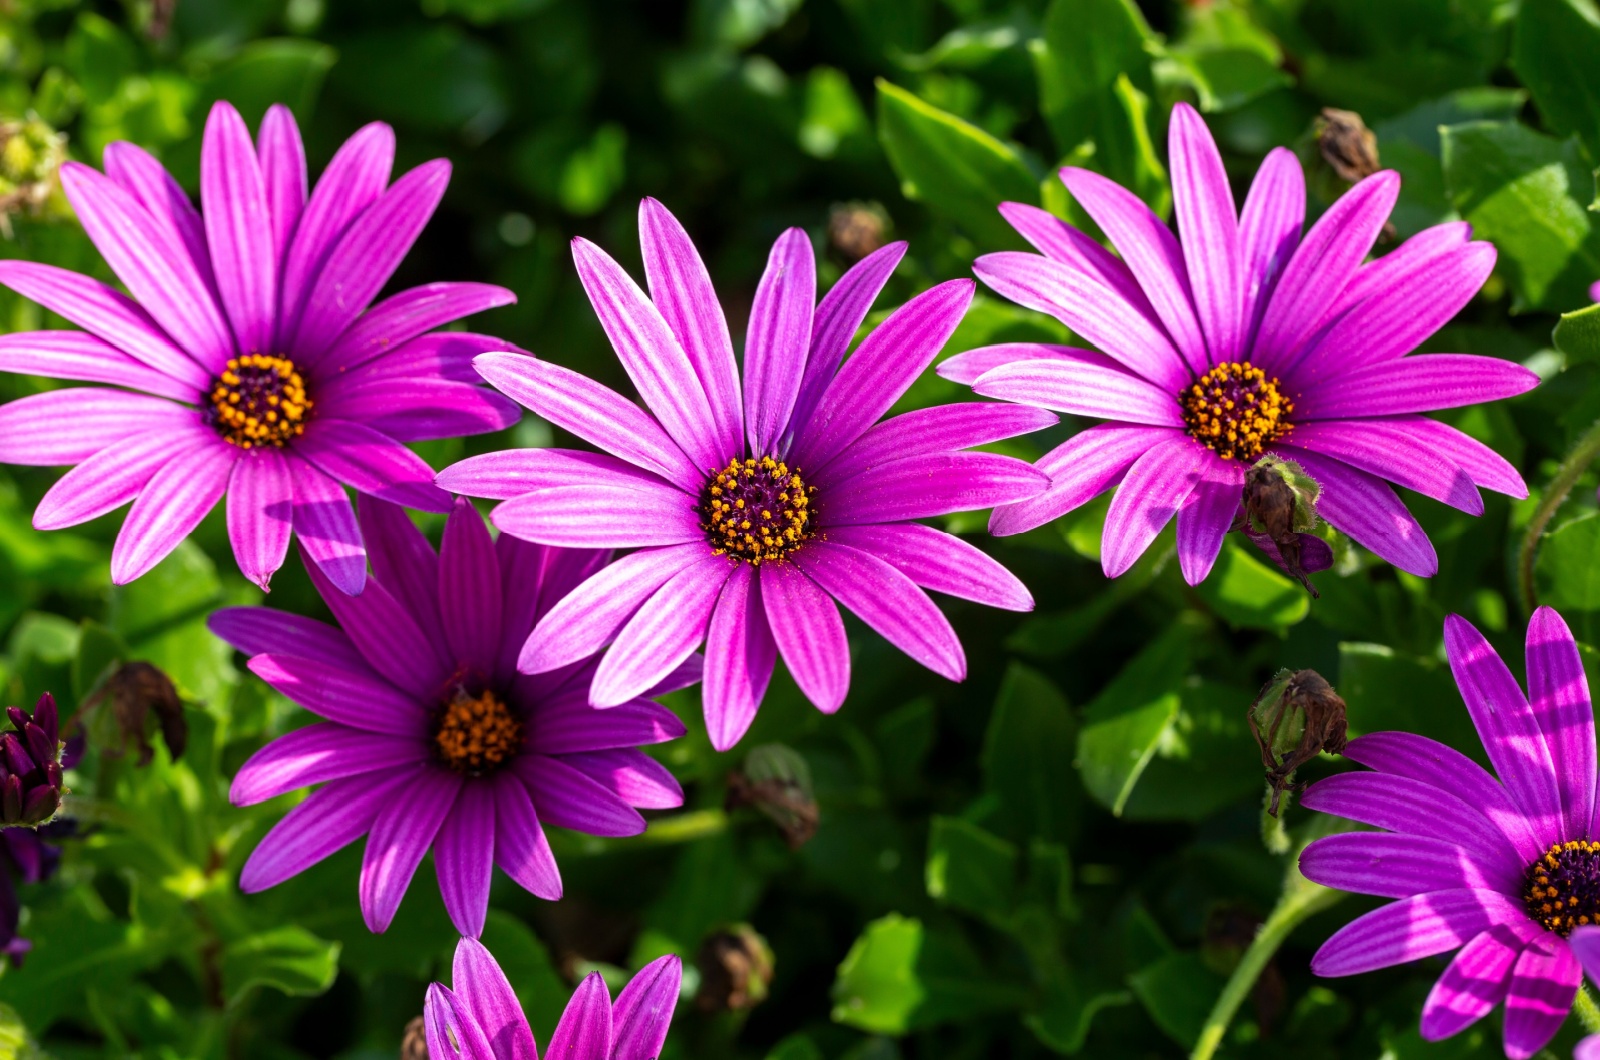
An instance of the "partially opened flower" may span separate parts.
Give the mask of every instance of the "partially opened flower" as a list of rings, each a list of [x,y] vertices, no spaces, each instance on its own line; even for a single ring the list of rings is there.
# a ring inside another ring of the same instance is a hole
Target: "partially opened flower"
[[[210,629],[249,656],[249,668],[288,698],[326,719],[278,738],[251,757],[235,776],[230,796],[245,806],[312,784],[323,785],[286,815],[250,854],[239,882],[247,893],[276,885],[366,834],[359,893],[365,921],[373,931],[386,930],[423,856],[432,848],[443,903],[459,931],[476,936],[483,928],[494,865],[540,898],[559,899],[563,885],[543,828],[551,824],[601,836],[634,835],[646,827],[637,809],[680,806],[682,791],[667,769],[636,748],[681,736],[684,727],[670,710],[641,697],[604,712],[586,702],[596,660],[580,658],[558,672],[519,676],[514,661],[532,626],[566,591],[605,564],[606,552],[541,547],[503,535],[496,542],[468,500],[457,500],[437,554],[399,507],[362,497],[362,527],[373,563],[372,581],[358,598],[341,593],[311,564],[307,570],[342,628],[260,607],[222,609],[209,618]],[[697,680],[699,659],[691,659],[648,692],[653,695]]]
[[[1326,521],[1398,567],[1426,577],[1438,569],[1434,547],[1390,486],[1391,482],[1476,515],[1484,511],[1479,487],[1525,498],[1524,481],[1503,458],[1459,430],[1419,414],[1507,397],[1536,386],[1535,374],[1503,359],[1455,354],[1405,356],[1468,303],[1493,269],[1496,252],[1460,222],[1431,227],[1381,258],[1364,263],[1397,198],[1399,175],[1380,171],[1351,188],[1303,235],[1305,180],[1295,155],[1282,147],[1268,154],[1238,215],[1219,153],[1199,114],[1181,102],[1172,113],[1169,151],[1179,238],[1134,195],[1093,172],[1067,167],[1061,175],[1071,194],[1112,241],[1119,258],[1076,229],[1035,208],[1007,202],[1000,211],[1042,254],[1007,252],[979,257],[974,271],[991,288],[1022,305],[1053,315],[1099,351],[1018,342],[976,350],[941,363],[940,373],[985,395],[1108,421],[1084,430],[1038,461],[1053,483],[1041,496],[995,511],[990,530],[1004,536],[1037,527],[1116,487],[1104,527],[1101,562],[1108,577],[1123,574],[1176,515],[1178,558],[1191,585],[1207,576],[1238,510],[1245,469],[1267,452],[1299,463],[1322,487],[1317,510]]]
[[[1596,743],[1590,694],[1578,648],[1560,615],[1545,606],[1536,611],[1526,633],[1528,696],[1475,627],[1455,614],[1445,620],[1445,645],[1451,668],[1498,781],[1468,757],[1433,740],[1401,732],[1378,732],[1350,741],[1342,753],[1374,772],[1342,773],[1308,788],[1303,805],[1386,830],[1342,833],[1309,844],[1299,863],[1305,877],[1327,886],[1396,900],[1352,921],[1327,941],[1312,959],[1312,971],[1323,976],[1353,975],[1459,949],[1423,1004],[1421,1036],[1432,1041],[1455,1035],[1504,1002],[1504,1052],[1514,1060],[1532,1056],[1550,1040],[1566,1018],[1581,978],[1574,933],[1600,922],[1600,838],[1595,828]]]
[[[578,271],[603,326],[649,411],[574,372],[526,357],[491,352],[475,361],[483,376],[528,408],[606,452],[519,449],[468,459],[440,474],[439,484],[458,493],[504,499],[491,518],[504,532],[547,544],[638,549],[582,584],[538,624],[519,658],[525,673],[553,671],[611,644],[592,686],[591,701],[605,707],[631,700],[706,642],[705,715],[715,748],[735,745],[753,720],[780,654],[803,692],[824,712],[838,709],[849,687],[849,652],[838,603],[911,657],[952,680],[965,677],[965,657],[953,629],[924,588],[1014,610],[1031,609],[1032,599],[1015,577],[973,546],[914,520],[1024,500],[1046,487],[1046,477],[1014,457],[960,450],[1038,429],[1055,421],[1047,412],[1015,406],[971,403],[921,409],[878,423],[949,339],[972,298],[971,281],[945,282],[908,301],[874,329],[846,361],[849,343],[906,248],[896,243],[863,258],[817,305],[814,253],[804,232],[792,228],[775,243],[752,306],[741,380],[722,310],[696,250],[675,218],[655,200],[644,201],[639,218],[650,298],[599,248],[581,239],[573,243]]]
[[[201,155],[201,214],[156,160],[134,144],[114,143],[105,150],[105,174],[74,162],[62,166],[61,183],[90,238],[133,297],[80,274],[26,261],[0,261],[0,282],[85,329],[0,335],[0,370],[108,385],[53,390],[0,406],[0,461],[33,465],[76,465],[45,495],[33,518],[40,530],[75,525],[134,502],[112,549],[111,573],[117,584],[136,578],[166,556],[226,494],[228,532],[241,571],[264,588],[285,557],[292,530],[337,587],[359,593],[366,573],[361,536],[343,486],[437,512],[450,507],[427,465],[401,443],[495,430],[515,422],[516,407],[477,383],[470,357],[505,343],[470,334],[424,334],[452,320],[515,300],[509,291],[481,284],[443,283],[405,290],[368,309],[430,218],[448,183],[449,162],[429,161],[389,184],[395,137],[385,124],[368,125],[343,145],[309,195],[300,135],[288,110],[275,105],[263,120],[257,145],[233,107],[218,102],[207,121]]]
[[[682,972],[680,959],[669,954],[642,967],[613,1002],[599,972],[589,974],[577,988],[562,1015],[544,1054],[547,1060],[654,1060],[661,1054],[681,988]],[[455,951],[451,988],[435,982],[429,987],[423,1012],[429,1060],[538,1060],[539,1053],[532,1031],[508,980],[489,951],[474,939],[462,938]]]

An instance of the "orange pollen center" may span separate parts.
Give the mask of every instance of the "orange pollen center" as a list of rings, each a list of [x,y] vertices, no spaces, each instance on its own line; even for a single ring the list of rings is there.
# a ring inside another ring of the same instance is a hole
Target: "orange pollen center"
[[[313,406],[301,375],[293,361],[282,357],[253,354],[230,359],[224,371],[213,382],[204,416],[226,441],[245,449],[261,446],[282,446],[305,431],[305,419]]]
[[[736,460],[708,480],[701,497],[702,526],[715,552],[759,564],[783,559],[811,537],[814,531],[811,500],[814,487],[807,487],[798,471],[771,456]]]
[[[1529,916],[1548,930],[1565,937],[1577,927],[1600,923],[1600,842],[1589,840],[1557,842],[1525,870],[1523,900]]]
[[[522,746],[523,724],[494,692],[485,691],[474,698],[462,691],[445,704],[438,716],[434,736],[435,750],[444,765],[456,772],[469,775],[479,775],[497,769],[515,757]]]
[[[1295,406],[1282,391],[1276,378],[1268,378],[1262,370],[1246,362],[1227,362],[1214,367],[1180,395],[1186,429],[1190,435],[1226,460],[1255,461],[1271,443],[1288,434],[1292,426],[1289,420]]]

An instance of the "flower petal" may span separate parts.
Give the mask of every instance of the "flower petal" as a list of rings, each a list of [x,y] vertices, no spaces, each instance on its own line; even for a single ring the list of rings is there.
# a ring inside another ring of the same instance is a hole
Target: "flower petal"
[[[527,787],[513,772],[505,771],[493,778],[496,811],[495,859],[500,868],[521,887],[538,897],[553,901],[562,898],[563,887],[559,871]]]
[[[745,349],[745,422],[751,453],[772,454],[789,426],[810,346],[813,311],[816,300],[816,259],[808,236],[801,228],[789,228],[776,240],[755,294],[749,321]]]
[[[1118,483],[1136,460],[1156,445],[1185,436],[1167,429],[1101,424],[1082,431],[1041,458],[1034,467],[1052,478],[1050,487],[1032,499],[995,509],[990,521],[990,532],[998,537],[1018,534],[1047,523],[1093,499]]]
[[[527,786],[541,822],[597,836],[618,837],[637,835],[645,830],[645,819],[603,785],[560,759],[526,753],[518,758],[512,768]]]
[[[704,641],[716,600],[736,564],[727,558],[708,552],[672,577],[619,629],[615,640],[601,662],[590,691],[590,700],[596,707],[612,707],[644,693],[678,665]]]
[[[317,401],[317,415],[361,423],[397,441],[410,442],[459,437],[498,431],[517,423],[522,409],[507,398],[482,386],[445,380],[397,377],[371,379],[361,384],[330,387]]]
[[[1545,1047],[1568,1018],[1583,973],[1568,947],[1551,935],[1525,948],[1516,961],[1507,990],[1503,1032],[1505,1054],[1509,1060],[1528,1060]]]
[[[1427,446],[1460,467],[1476,485],[1519,499],[1528,497],[1528,489],[1521,476],[1511,464],[1488,446],[1448,424],[1422,416],[1400,416],[1391,418],[1362,420],[1370,427],[1386,425],[1380,429],[1403,431],[1412,443]]]
[[[218,440],[178,454],[154,474],[136,499],[115,541],[111,559],[111,576],[114,584],[123,585],[147,572],[177,547],[211,510],[226,491],[238,450]]]
[[[579,276],[603,328],[624,368],[644,402],[673,439],[702,468],[720,467],[733,455],[719,445],[710,403],[693,366],[665,319],[622,268],[599,247],[581,238],[573,241],[573,253]]]
[[[695,246],[678,220],[657,200],[647,197],[641,201],[639,212],[640,241],[651,300],[677,338],[709,402],[718,447],[730,455],[738,452],[744,435],[739,375],[728,326],[707,270]]]
[[[1209,574],[1221,550],[1224,539],[1240,509],[1243,492],[1243,468],[1236,462],[1227,462],[1209,453],[1203,457],[1199,477],[1192,492],[1182,502],[1177,515],[1176,543],[1181,572],[1189,585],[1199,585]]]
[[[1300,871],[1312,882],[1353,893],[1398,898],[1434,891],[1457,889],[1486,889],[1516,892],[1522,884],[1521,871],[1495,871],[1479,863],[1458,845],[1445,840],[1393,834],[1356,832],[1326,836],[1312,842],[1300,856]]]
[[[262,654],[252,658],[248,664],[250,670],[290,700],[328,720],[369,732],[381,734],[403,733],[415,737],[424,735],[427,723],[426,712],[420,702],[369,670],[346,669],[318,660],[278,654]]]
[[[696,499],[664,483],[642,483],[626,485],[565,486],[541,490],[500,503],[493,511],[490,519],[499,530],[540,544],[585,548],[625,548],[704,541]]]
[[[446,642],[455,660],[488,675],[493,673],[500,640],[503,604],[500,567],[487,526],[469,500],[458,498],[444,529],[439,556],[439,596]]]
[[[1539,377],[1523,366],[1495,357],[1454,354],[1416,355],[1366,367],[1321,384],[1296,396],[1296,419],[1319,420],[1398,415],[1483,403],[1524,393],[1538,385]]]
[[[123,188],[182,245],[207,288],[215,295],[215,282],[210,251],[207,243],[204,220],[184,189],[153,155],[136,144],[118,141],[107,145],[103,153],[103,166],[106,176]]]
[[[578,753],[627,748],[670,741],[684,735],[684,725],[670,709],[647,699],[635,699],[603,710],[588,704],[587,689],[581,689],[577,695],[547,699],[534,705],[527,718],[526,741],[529,748],[541,754],[569,756]]]
[[[312,618],[262,607],[242,606],[223,608],[209,613],[206,623],[211,632],[247,656],[269,653],[298,656],[344,670],[364,668],[365,661],[343,630]]]
[[[1007,610],[1023,612],[1033,610],[1034,599],[1019,579],[997,561],[961,538],[921,524],[907,523],[864,526],[830,527],[827,540],[867,552],[890,564],[920,587]]]
[[[463,784],[453,806],[440,827],[434,841],[434,862],[442,899],[453,925],[464,936],[474,939],[482,935],[487,912],[493,873],[496,831],[495,815],[496,799],[491,783],[477,779]]]
[[[1514,964],[1528,941],[1538,933],[1531,924],[1519,925],[1502,924],[1493,926],[1475,937],[1460,950],[1433,987],[1424,1004],[1421,1021],[1421,1036],[1428,1041],[1438,1041],[1460,1032],[1486,1015],[1504,999]]]
[[[445,640],[440,611],[439,580],[439,559],[433,547],[403,507],[361,493],[357,499],[361,535],[371,562],[372,576],[386,588],[416,623],[430,644],[443,644]]]
[[[430,1060],[499,1060],[483,1031],[466,1011],[465,1005],[459,995],[437,983],[429,984],[425,997],[424,1016],[425,1041]]]
[[[403,769],[376,778],[363,775],[331,781],[296,806],[273,827],[252,852],[240,872],[239,887],[243,893],[255,893],[278,884],[330,856],[369,831],[380,810],[391,803],[396,794],[412,785],[413,770]]]
[[[1176,514],[1201,477],[1206,451],[1186,435],[1173,433],[1157,442],[1131,464],[1110,504],[1102,535],[1102,567],[1107,577],[1119,577],[1133,565]]]
[[[566,449],[524,448],[497,451],[465,458],[436,475],[435,484],[452,493],[499,500],[511,499],[540,490],[594,484],[597,480],[618,486],[636,483],[645,489],[661,483],[660,477],[608,454]]]
[[[650,962],[635,975],[617,997],[612,1013],[614,1033],[611,1060],[655,1060],[661,1053],[680,994],[682,978],[681,959],[670,954]]]
[[[425,761],[429,754],[427,744],[413,735],[394,735],[361,730],[332,722],[319,722],[287,733],[262,747],[240,767],[230,787],[229,800],[236,806],[250,806],[298,788]]]
[[[448,512],[453,500],[433,484],[434,472],[422,458],[398,442],[366,425],[346,420],[317,417],[294,443],[295,451],[330,477],[361,492],[425,511]]]
[[[1209,353],[1209,366],[1236,360],[1245,346],[1239,314],[1244,294],[1239,225],[1229,182],[1214,140],[1197,110],[1182,100],[1173,107],[1169,124],[1169,155],[1174,209],[1195,310]]]
[[[793,554],[793,562],[822,589],[859,617],[863,622],[917,662],[950,680],[961,681],[966,677],[966,659],[959,640],[946,617],[911,579],[884,561],[868,553],[831,541],[811,542]]]
[[[269,591],[272,575],[284,564],[293,526],[293,483],[287,459],[277,449],[262,448],[242,453],[234,464],[228,487],[227,520],[230,541],[241,573],[265,591]]]
[[[807,473],[806,478],[822,488],[857,475],[884,461],[965,449],[1029,433],[1056,424],[1058,418],[1047,411],[1026,406],[994,403],[965,402],[910,411],[874,425],[821,469]]]
[[[1041,253],[1115,292],[1127,304],[1146,316],[1154,327],[1161,327],[1148,300],[1129,267],[1099,243],[1075,227],[1038,207],[1003,201],[998,207],[999,212],[1021,235]]]
[[[1490,890],[1448,890],[1420,894],[1384,905],[1345,925],[1322,945],[1312,959],[1311,971],[1318,976],[1334,977],[1358,974],[1437,955],[1455,949],[1494,924],[1527,920],[1520,900]]]
[[[1247,196],[1240,218],[1239,235],[1244,298],[1241,317],[1248,343],[1246,349],[1252,349],[1259,325],[1283,271],[1299,242],[1305,215],[1306,196],[1304,175],[1297,157],[1289,148],[1277,147],[1268,153],[1258,170]]]
[[[536,1044],[520,1003],[507,978],[488,950],[475,938],[462,938],[456,947],[452,965],[452,980],[463,1006],[487,1039],[497,1060],[538,1060]]]
[[[935,371],[940,377],[964,385],[970,385],[990,370],[1017,362],[1036,360],[1059,360],[1099,364],[1116,363],[1102,354],[1058,344],[1012,342],[980,347],[950,356],[936,364]]]
[[[344,488],[334,479],[298,456],[290,456],[289,463],[294,489],[294,528],[305,554],[331,582],[347,595],[360,594],[367,582],[367,565],[361,530]]]
[[[842,619],[833,598],[793,563],[765,564],[760,571],[762,596],[768,623],[784,662],[801,691],[820,710],[829,714],[838,711],[848,691],[850,676],[850,651]]]
[[[1325,454],[1351,466],[1474,515],[1483,514],[1483,502],[1476,486],[1464,470],[1436,449],[1390,421],[1361,419],[1314,422],[1296,425],[1289,436],[1294,444]]]
[[[200,171],[203,217],[220,300],[231,325],[239,354],[272,354],[277,296],[277,250],[271,213],[255,149],[243,119],[231,104],[219,100],[210,110],[202,142]]]
[[[351,386],[389,377],[440,379],[477,385],[485,382],[472,362],[478,355],[491,352],[504,352],[523,357],[532,355],[495,336],[460,331],[437,331],[419,336],[386,351],[343,374],[344,383]]]
[[[696,492],[704,485],[705,471],[695,465],[652,417],[620,395],[580,374],[549,363],[516,354],[487,353],[473,361],[482,376],[502,392],[555,425],[628,462],[657,473],[680,488]]]
[[[379,934],[388,928],[419,864],[433,843],[445,819],[456,802],[464,781],[460,776],[429,766],[415,767],[407,783],[399,787],[380,810],[367,838],[358,890],[364,920],[371,931]]]
[[[702,691],[705,720],[712,747],[721,753],[736,745],[752,723],[770,682],[776,659],[776,644],[766,618],[758,577],[750,564],[737,564],[723,586],[707,630],[705,675]]]
[[[516,302],[516,296],[506,288],[480,283],[438,282],[407,289],[382,301],[360,316],[315,363],[313,373],[316,380],[333,380],[393,351],[432,330],[471,315]],[[507,349],[510,344],[500,341],[494,349]]]
[[[1042,407],[1057,411],[1130,423],[1179,428],[1184,426],[1183,414],[1175,395],[1121,368],[1086,360],[1053,359],[1018,361],[990,370],[973,383],[973,390],[980,395]]]
[[[308,195],[308,177],[303,143],[292,113],[284,104],[272,104],[266,111],[258,132],[257,152],[271,224],[276,268],[280,271]]]
[[[817,520],[825,527],[904,521],[1021,502],[1036,496],[1051,484],[1049,478],[1018,458],[983,452],[956,452],[918,456],[885,462],[848,479],[832,483],[826,493],[819,496]]]
[[[135,499],[158,470],[173,459],[174,442],[162,432],[156,431],[110,444],[66,473],[46,492],[34,514],[33,525],[38,530],[51,530],[77,525],[110,512]]]
[[[598,972],[587,975],[573,994],[556,1028],[546,1054],[564,1060],[611,1060],[612,1016],[609,994]]]
[[[151,367],[96,336],[79,331],[35,331],[0,335],[0,370],[42,377],[111,384],[181,401],[194,401],[197,395],[192,385]]]
[[[961,321],[974,293],[974,284],[966,279],[944,282],[910,299],[876,327],[829,383],[808,423],[795,423],[795,443],[788,462],[797,467],[819,467],[858,438],[881,417],[932,362]]]
[[[668,769],[662,764],[642,751],[634,748],[617,748],[565,755],[562,760],[597,781],[628,805],[643,809],[671,809],[683,806],[683,793],[681,787]],[[609,714],[623,708],[611,708],[598,713]]]
[[[222,444],[213,432],[199,430],[199,415],[192,409],[162,398],[99,387],[73,387],[33,394],[0,406],[0,462],[36,466],[73,464],[88,459],[108,446],[147,433],[159,433],[174,443],[191,438],[210,443]]]
[[[1280,443],[1273,447],[1277,454],[1300,463],[1322,488],[1317,505],[1318,512],[1331,525],[1400,569],[1422,577],[1431,577],[1438,569],[1437,554],[1422,528],[1388,485],[1376,477],[1344,463],[1299,447]]]
[[[1563,836],[1588,836],[1596,793],[1596,752],[1594,714],[1586,675],[1574,637],[1560,614],[1548,607],[1538,607],[1529,622],[1526,637],[1526,670],[1528,677],[1530,707],[1547,746],[1560,795],[1563,823]]]
[[[811,340],[799,393],[796,399],[784,445],[786,451],[803,427],[808,424],[874,302],[904,256],[907,246],[905,242],[893,242],[869,254],[847,270],[818,304],[812,323]]]

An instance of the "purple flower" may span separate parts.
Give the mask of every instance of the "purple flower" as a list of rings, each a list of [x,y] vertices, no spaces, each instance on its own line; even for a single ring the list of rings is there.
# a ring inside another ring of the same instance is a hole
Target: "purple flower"
[[[455,952],[452,971],[453,989],[434,982],[427,991],[424,1015],[429,1060],[537,1060],[539,1054],[529,1024],[507,979],[489,951],[474,939],[462,938]],[[678,957],[664,956],[641,968],[613,1003],[599,972],[589,974],[573,994],[547,1046],[545,1057],[578,1060],[656,1060],[665,1041],[680,991],[682,971]]]
[[[979,257],[974,270],[987,285],[1021,305],[1048,313],[1104,352],[1019,342],[975,350],[942,362],[939,372],[986,395],[1109,421],[1080,433],[1038,461],[1053,483],[1041,496],[995,511],[990,530],[1004,536],[1042,525],[1120,484],[1105,521],[1101,561],[1108,577],[1125,573],[1176,514],[1178,557],[1187,582],[1197,584],[1210,572],[1239,505],[1244,471],[1265,452],[1296,461],[1322,485],[1318,511],[1332,525],[1401,569],[1425,576],[1435,573],[1438,557],[1422,529],[1387,483],[1394,483],[1473,514],[1482,514],[1479,486],[1521,498],[1528,492],[1516,470],[1486,446],[1421,413],[1521,394],[1539,381],[1524,367],[1496,358],[1450,354],[1404,357],[1471,300],[1495,265],[1494,247],[1470,240],[1470,225],[1455,222],[1426,230],[1383,257],[1363,264],[1396,200],[1400,177],[1389,170],[1367,177],[1337,201],[1302,237],[1306,195],[1300,164],[1286,148],[1269,153],[1238,216],[1216,144],[1194,109],[1180,102],[1172,113],[1169,148],[1175,210],[1182,242],[1134,195],[1095,173],[1068,167],[1060,175],[1077,202],[1110,238],[1120,258],[1078,230],[1035,208],[1007,202],[999,210],[1043,255],[1009,252]]]
[[[684,725],[666,708],[639,696],[608,712],[591,708],[585,695],[597,661],[579,658],[560,670],[530,677],[516,673],[516,656],[534,623],[569,589],[605,565],[606,552],[540,547],[503,535],[495,542],[469,501],[457,500],[437,553],[398,506],[362,496],[361,522],[374,568],[366,591],[356,598],[341,593],[310,563],[307,571],[342,628],[262,607],[229,608],[213,613],[208,624],[216,634],[250,656],[250,669],[287,697],[326,719],[278,738],[251,757],[235,777],[230,796],[237,805],[253,804],[310,784],[324,785],[286,815],[250,855],[239,882],[246,893],[271,887],[367,834],[358,896],[369,928],[386,930],[423,856],[432,848],[443,902],[459,931],[475,937],[483,928],[494,864],[534,895],[557,900],[563,885],[542,826],[554,825],[602,836],[638,835],[646,824],[636,809],[681,806],[683,792],[666,768],[636,748],[680,736]],[[691,659],[646,692],[653,696],[697,681],[699,659]]]
[[[134,502],[112,549],[112,581],[130,582],[165,557],[227,493],[227,527],[240,570],[264,589],[284,560],[292,527],[310,556],[343,592],[360,593],[366,572],[362,540],[344,486],[427,510],[448,511],[449,498],[433,485],[430,467],[401,443],[496,430],[515,422],[516,406],[481,386],[470,365],[472,355],[507,344],[471,333],[424,334],[444,323],[515,300],[509,291],[481,284],[438,283],[403,291],[368,309],[434,211],[449,179],[448,161],[428,161],[389,185],[395,136],[385,124],[366,125],[338,151],[309,197],[302,141],[289,110],[275,105],[262,122],[257,146],[233,106],[217,103],[206,125],[200,163],[202,215],[155,159],[134,144],[114,143],[104,151],[105,175],[75,162],[62,166],[61,183],[87,234],[133,297],[77,273],[26,261],[0,261],[0,282],[85,329],[0,335],[0,370],[111,385],[58,389],[0,407],[0,460],[24,465],[76,465],[45,495],[33,518],[37,529],[69,527]]]
[[[1460,752],[1420,736],[1395,732],[1373,733],[1351,741],[1342,754],[1374,771],[1338,774],[1309,788],[1304,805],[1388,831],[1345,833],[1317,840],[1301,854],[1300,869],[1314,883],[1397,900],[1352,921],[1326,942],[1312,960],[1312,971],[1323,976],[1352,975],[1460,949],[1426,999],[1421,1018],[1422,1037],[1436,1041],[1461,1031],[1505,1001],[1504,1040],[1506,1055],[1516,1060],[1532,1056],[1554,1036],[1571,1007],[1582,974],[1568,936],[1600,921],[1600,836],[1596,832],[1596,744],[1591,700],[1580,655],[1566,624],[1554,610],[1542,606],[1527,627],[1527,697],[1498,655],[1470,622],[1452,614],[1445,622],[1445,644],[1452,671],[1499,781]]]
[[[59,810],[64,787],[62,770],[75,764],[76,755],[63,756],[63,745],[59,739],[59,714],[53,695],[47,692],[41,695],[32,714],[14,706],[5,709],[14,730],[0,734],[0,827],[37,826],[48,822]]]
[[[76,821],[63,818],[37,828],[7,828],[0,832],[0,951],[14,967],[20,967],[32,947],[31,941],[18,935],[21,907],[16,888],[16,882],[32,884],[47,880],[54,875],[60,864],[61,850],[50,841],[68,837],[76,834]]]
[[[552,449],[514,450],[468,459],[441,473],[438,483],[454,492],[505,500],[491,517],[503,532],[552,545],[638,549],[580,586],[538,624],[519,658],[524,673],[550,672],[612,644],[596,675],[590,701],[604,707],[630,701],[706,642],[705,714],[712,742],[720,751],[735,745],[752,722],[780,653],[803,693],[824,712],[837,711],[849,687],[849,652],[838,602],[918,662],[955,681],[965,676],[965,657],[953,629],[924,588],[1012,610],[1030,610],[1033,599],[1015,577],[974,547],[914,520],[1023,500],[1045,488],[1045,477],[1014,457],[960,450],[1046,427],[1055,417],[1018,406],[970,403],[921,409],[878,423],[950,338],[973,296],[971,281],[947,281],[912,299],[884,320],[845,362],[851,340],[906,248],[893,243],[861,260],[817,304],[814,253],[804,232],[791,228],[778,239],[756,292],[746,341],[742,384],[724,317],[704,265],[681,225],[661,204],[648,198],[641,206],[640,227],[650,298],[601,249],[582,239],[573,242],[578,271],[604,328],[649,411],[574,372],[531,358],[491,352],[474,361],[485,378],[539,415],[606,451],[602,454]]]
[[[1589,286],[1589,295],[1592,301],[1596,302],[1600,302],[1600,281],[1597,281]]]

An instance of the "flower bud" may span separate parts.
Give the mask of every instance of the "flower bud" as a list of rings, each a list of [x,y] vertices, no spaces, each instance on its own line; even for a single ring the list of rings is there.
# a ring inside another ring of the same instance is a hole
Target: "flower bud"
[[[729,774],[726,807],[729,811],[744,806],[753,807],[779,825],[791,849],[797,849],[814,836],[819,823],[819,812],[813,791],[811,775],[805,759],[791,748],[779,743],[756,747],[747,755],[742,769]]]
[[[8,707],[6,713],[15,730],[0,735],[0,771],[4,776],[0,784],[0,827],[37,826],[50,820],[58,811],[64,791],[59,738],[59,719],[53,697],[46,692],[37,703],[32,717],[18,707]]]
[[[1315,505],[1321,488],[1298,463],[1269,455],[1261,458],[1246,472],[1243,494],[1243,517],[1234,525],[1279,567],[1298,580],[1315,598],[1319,595],[1306,575],[1332,567],[1332,551],[1327,542],[1311,533],[1319,523]]]
[[[739,924],[710,936],[700,949],[696,962],[701,974],[701,983],[697,995],[697,1004],[704,1011],[747,1011],[765,999],[774,973],[774,956],[765,939],[748,924]]]
[[[1322,159],[1342,181],[1353,184],[1379,171],[1381,167],[1377,137],[1366,125],[1358,113],[1329,107],[1323,109],[1315,125],[1318,150]]]
[[[158,668],[148,662],[129,662],[118,667],[83,703],[85,709],[97,707],[103,702],[110,702],[110,719],[97,717],[97,739],[104,738],[108,745],[113,735],[119,739],[115,754],[125,754],[131,739],[139,749],[138,766],[148,765],[153,757],[154,749],[149,738],[151,713],[173,760],[180,758],[186,746],[187,726],[181,699],[170,678]]]
[[[1342,753],[1347,741],[1346,704],[1321,675],[1312,670],[1289,671],[1285,668],[1267,683],[1249,709],[1248,722],[1261,753],[1267,781],[1273,793],[1269,814],[1276,816],[1281,794],[1292,787],[1294,770],[1324,751],[1336,755]]]
[[[9,217],[25,212],[37,216],[58,189],[58,170],[66,155],[66,137],[35,117],[26,120],[0,122],[0,228],[9,236]]]

